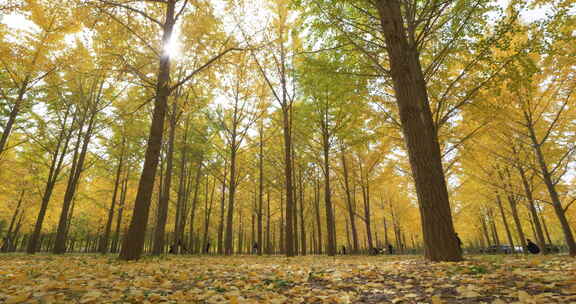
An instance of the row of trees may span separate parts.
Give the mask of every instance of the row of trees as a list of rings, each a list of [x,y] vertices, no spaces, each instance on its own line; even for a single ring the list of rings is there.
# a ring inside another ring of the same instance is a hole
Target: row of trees
[[[426,257],[433,260],[461,260],[455,229],[467,243],[479,246],[504,242],[500,236],[504,231],[510,244],[524,244],[529,224],[540,245],[563,242],[576,255],[570,212],[574,197],[571,185],[574,150],[574,78],[569,7],[560,6],[544,20],[527,24],[520,16],[526,6],[515,2],[500,14],[490,1],[409,3],[401,1],[232,1],[222,6],[205,1],[165,0],[145,1],[80,0],[64,8],[55,1],[29,0],[9,10],[15,16],[26,16],[30,26],[21,30],[8,23],[0,24],[2,69],[0,164],[3,252],[23,248],[30,254],[44,249],[56,253],[78,250],[120,253],[121,259],[138,259],[144,251],[158,255],[170,251],[233,253],[249,252],[295,254],[320,253],[335,255],[340,245],[355,253],[394,243],[397,248],[423,248]]]

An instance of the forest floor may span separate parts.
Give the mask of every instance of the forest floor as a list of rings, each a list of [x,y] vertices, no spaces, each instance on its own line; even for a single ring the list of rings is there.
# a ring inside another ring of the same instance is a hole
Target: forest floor
[[[0,303],[253,303],[499,303],[576,303],[576,259],[565,256],[528,257],[524,256],[468,256],[464,263],[430,263],[417,256],[350,256],[333,258],[320,256],[298,257],[294,258],[242,256],[228,257],[196,256],[171,256],[160,258],[145,258],[137,262],[121,262],[114,256],[80,255],[37,255],[31,256],[17,254],[13,255],[0,255]]]

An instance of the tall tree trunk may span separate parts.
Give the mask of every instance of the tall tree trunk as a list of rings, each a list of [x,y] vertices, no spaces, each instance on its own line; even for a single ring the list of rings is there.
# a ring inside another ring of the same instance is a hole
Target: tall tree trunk
[[[300,182],[300,207],[299,211],[300,217],[300,225],[301,229],[300,231],[301,235],[300,239],[301,243],[301,252],[302,256],[307,254],[306,237],[305,219],[304,216],[304,206],[305,188],[305,184],[304,184],[302,176],[301,175]]]
[[[347,206],[349,217],[351,229],[352,237],[353,248],[352,253],[359,253],[359,247],[358,236],[355,217],[355,202],[353,202],[350,189],[349,176],[348,168],[345,154],[342,153],[341,157],[343,172],[344,183],[345,189]]]
[[[536,240],[538,244],[542,249],[541,253],[544,253],[544,247],[545,243],[544,234],[538,218],[538,215],[534,205],[533,193],[532,188],[527,177],[523,167],[517,166],[517,169],[520,175],[527,199],[527,207],[531,215],[534,226],[535,232]]]
[[[568,247],[570,256],[576,256],[576,244],[573,233],[567,218],[566,217],[566,211],[562,205],[560,198],[556,189],[556,185],[552,180],[552,175],[549,170],[540,145],[537,141],[534,129],[530,127],[531,137],[533,142],[533,146],[536,154],[542,177],[550,196],[555,213],[561,225],[562,231],[564,235],[565,241]],[[537,223],[538,227],[539,223]]]
[[[329,155],[329,139],[328,135],[324,131],[323,138],[323,148],[324,184],[325,188],[324,195],[325,200],[326,222],[328,240],[326,249],[329,256],[333,256],[336,255],[335,225],[334,221],[333,212],[333,208],[331,198],[330,170]]]
[[[168,215],[170,196],[172,177],[173,163],[174,151],[175,133],[177,125],[177,104],[175,99],[174,101],[172,114],[170,118],[170,128],[168,146],[168,151],[166,163],[166,171],[164,181],[164,185],[162,193],[162,197],[159,203],[157,216],[157,220],[154,238],[154,243],[152,251],[152,255],[159,255],[164,252],[165,244],[165,238],[166,234],[165,229]]]
[[[267,191],[267,205],[266,212],[267,210],[266,227],[266,254],[272,254],[272,247],[271,240],[270,236],[272,227],[271,226],[271,220],[270,199],[270,193],[271,192]]]
[[[24,80],[18,91],[18,95],[15,101],[14,107],[10,111],[7,122],[0,137],[0,155],[5,151],[7,142],[16,121],[18,115],[19,115],[24,99],[25,94],[28,89],[28,85],[30,81],[30,76],[27,76]]]
[[[318,250],[317,254],[321,254],[323,251],[323,246],[322,231],[321,227],[320,206],[320,187],[318,178],[315,175],[314,203],[314,208],[316,221],[316,225],[318,236]]]
[[[59,135],[56,147],[52,159],[47,181],[44,191],[40,208],[34,228],[34,229],[28,241],[26,252],[29,254],[33,254],[38,250],[40,237],[43,223],[51,196],[62,168],[63,163],[68,149],[68,145],[72,136],[73,128],[77,118],[77,110],[75,112],[68,131],[66,128],[66,123],[71,109],[71,105],[69,105],[64,116],[62,129]]]
[[[202,173],[203,159],[204,161],[203,155],[199,159],[198,167],[196,173],[194,191],[191,209],[190,219],[189,234],[189,250],[193,253],[193,249],[196,241],[194,235],[194,231],[195,217],[196,211],[198,204],[198,195]]]
[[[104,234],[99,245],[99,253],[105,254],[108,252],[110,235],[112,227],[113,219],[116,206],[116,202],[121,176],[124,157],[124,153],[125,137],[123,137],[122,142],[122,146],[119,161],[115,178],[114,188],[113,190],[112,201],[109,209],[107,221]]]
[[[112,247],[111,251],[115,253],[118,251],[118,246],[120,239],[120,232],[125,204],[127,193],[127,189],[130,172],[130,168],[128,165],[126,174],[123,183],[121,191],[120,200],[118,210],[118,215],[116,223],[115,234],[113,241]]]
[[[264,132],[263,121],[261,119],[259,129],[259,160],[258,167],[259,171],[258,192],[258,197],[257,220],[257,231],[258,255],[262,255],[263,251],[263,212],[264,178],[264,167],[263,163],[264,159],[263,149],[264,143],[264,138],[263,140]]]
[[[515,251],[514,241],[511,232],[506,215],[503,206],[500,195],[496,193],[496,200],[502,219],[503,224],[505,228],[506,234],[510,245]]]
[[[218,254],[222,255],[223,253],[224,255],[224,241],[223,237],[224,231],[224,223],[225,205],[225,201],[226,195],[225,197],[227,178],[227,165],[225,161],[224,168],[224,174],[222,179],[221,190],[220,209],[220,213],[218,231]]]
[[[226,229],[224,243],[224,254],[229,255],[233,254],[233,226],[234,208],[234,204],[236,188],[236,152],[237,154],[236,145],[236,130],[234,126],[230,147],[230,173],[229,184],[228,203],[226,221]]]
[[[294,209],[293,186],[293,180],[292,153],[291,114],[291,107],[284,106],[282,107],[283,121],[284,155],[285,171],[285,181],[286,203],[285,209],[286,217],[284,241],[284,249],[286,256],[291,257],[295,255],[294,246],[294,229],[293,224],[295,215],[293,213]]]
[[[425,249],[425,257],[432,261],[460,261],[462,257],[454,229],[447,188],[443,169],[439,142],[436,128],[434,124],[427,94],[426,82],[421,68],[417,46],[409,42],[402,15],[400,0],[378,0],[374,2],[380,18],[382,31],[385,37],[387,51],[390,62],[390,72],[398,105],[403,134],[408,153],[419,204]]]
[[[24,195],[26,190],[22,189],[18,201],[9,225],[2,247],[0,248],[0,252],[8,252],[12,246],[14,239],[15,234],[13,232],[15,223],[17,218],[20,213]]]
[[[86,110],[91,112],[87,128],[80,142],[80,135],[78,138],[78,145],[82,144],[81,150],[80,150],[77,162],[73,162],[67,187],[64,198],[63,206],[57,230],[53,253],[56,254],[63,254],[66,250],[66,244],[68,225],[68,218],[70,211],[70,206],[75,195],[82,171],[84,170],[84,164],[88,148],[93,132],[98,112],[97,113],[96,104],[92,110]],[[81,126],[79,130],[79,136],[83,128]]]
[[[208,200],[209,183],[209,179],[207,176],[206,189],[205,208],[204,229],[202,245],[202,251],[207,254],[210,253],[206,250],[209,241],[208,237],[211,215],[213,207],[214,198],[216,186],[216,178],[213,179],[212,187],[210,193]]]
[[[136,197],[132,219],[126,236],[124,239],[120,254],[120,259],[125,260],[136,260],[140,258],[143,252],[151,201],[152,193],[163,137],[164,122],[167,109],[167,101],[170,94],[170,57],[167,46],[171,39],[175,21],[175,12],[176,0],[166,0],[166,6],[165,21],[163,25],[162,46],[162,54],[160,59],[153,114],[143,168]]]
[[[362,194],[364,205],[364,220],[366,227],[366,231],[368,246],[369,250],[373,248],[373,244],[371,224],[371,212],[370,203],[369,182],[367,173],[363,172],[362,164],[360,160],[359,168],[360,167],[361,182],[361,186]]]

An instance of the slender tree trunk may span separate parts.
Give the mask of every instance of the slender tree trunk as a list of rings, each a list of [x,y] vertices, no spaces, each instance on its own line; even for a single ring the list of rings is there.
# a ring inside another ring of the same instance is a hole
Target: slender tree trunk
[[[336,244],[334,227],[335,227],[331,197],[330,173],[329,154],[329,139],[328,135],[324,131],[323,138],[323,145],[324,179],[324,183],[325,189],[324,193],[326,217],[327,231],[328,240],[326,249],[329,256],[333,256],[336,255]]]
[[[98,113],[94,107],[92,110],[86,110],[91,112],[87,128],[82,139],[82,146],[76,163],[73,163],[70,174],[69,181],[64,198],[63,206],[58,226],[53,253],[56,254],[63,254],[66,250],[66,243],[68,227],[68,218],[70,211],[70,206],[75,195],[82,171],[84,170],[84,164],[88,150],[88,146],[90,142]],[[79,130],[79,134],[82,132],[82,126]],[[78,145],[80,145],[80,135],[79,138]]]
[[[563,232],[566,244],[568,247],[570,256],[576,256],[576,244],[572,230],[566,216],[566,211],[563,207],[557,191],[555,183],[552,180],[552,176],[549,170],[541,148],[541,145],[537,143],[535,134],[533,128],[530,128],[531,136],[533,143],[533,145],[538,162],[540,166],[541,174],[550,196],[554,210],[559,221]],[[538,227],[539,223],[537,223]]]
[[[538,244],[542,249],[541,253],[544,253],[544,247],[545,243],[544,234],[538,218],[538,215],[534,205],[533,192],[523,167],[517,166],[517,169],[520,175],[527,199],[527,207],[531,215],[534,226],[536,239]]]
[[[154,238],[154,243],[152,251],[152,255],[159,255],[164,252],[165,244],[165,238],[166,234],[165,229],[168,215],[172,177],[174,151],[175,133],[177,125],[177,104],[174,100],[172,114],[170,118],[170,128],[168,146],[168,152],[166,162],[166,171],[164,181],[164,185],[162,193],[162,197],[159,203],[157,216],[157,220]]]
[[[21,190],[21,193],[19,198],[17,204],[10,222],[8,230],[5,237],[4,236],[4,241],[2,247],[0,248],[0,252],[8,252],[12,246],[13,241],[15,234],[13,233],[14,225],[18,216],[21,212],[21,206],[23,201],[24,193],[25,195],[25,190]]]
[[[293,209],[294,211],[293,184],[292,150],[291,119],[291,107],[282,106],[283,122],[284,152],[285,174],[286,209],[286,217],[284,243],[284,249],[286,256],[291,257],[295,255],[294,246],[294,229],[293,225],[294,219]]]
[[[320,209],[320,187],[319,182],[317,177],[315,177],[314,201],[314,207],[316,221],[316,225],[318,236],[318,250],[317,254],[322,254],[323,250],[323,244],[321,224]]]
[[[41,232],[43,223],[51,196],[62,168],[63,163],[67,152],[69,142],[72,136],[73,129],[77,116],[77,111],[75,111],[73,120],[69,128],[71,130],[66,130],[66,123],[70,112],[71,106],[69,105],[64,116],[62,129],[59,136],[56,148],[53,155],[46,185],[44,191],[41,205],[33,231],[28,241],[26,252],[29,254],[33,254],[39,249],[39,239]]]
[[[443,169],[439,142],[436,128],[434,124],[427,94],[426,82],[421,68],[417,46],[409,42],[402,15],[400,0],[376,0],[375,5],[380,17],[382,31],[385,37],[387,50],[390,62],[390,72],[397,101],[404,138],[407,148],[420,209],[426,258],[432,261],[460,261],[462,257],[454,229],[447,188]]]
[[[363,171],[361,162],[360,164],[360,173],[362,177],[361,184],[362,195],[364,204],[364,219],[366,226],[366,231],[368,246],[369,251],[372,247],[373,249],[373,244],[371,224],[371,211],[370,204],[369,183],[368,178]]]
[[[209,241],[208,237],[211,215],[213,207],[214,198],[216,186],[216,177],[213,181],[212,186],[208,200],[209,180],[207,176],[206,188],[205,211],[204,227],[204,231],[202,245],[202,250],[207,254],[210,252],[206,252],[207,245]]]
[[[514,241],[511,232],[506,215],[503,206],[500,195],[496,193],[496,200],[502,219],[503,224],[505,228],[506,234],[510,245],[515,251]]]
[[[225,162],[225,168],[221,186],[220,212],[220,216],[218,230],[218,254],[222,255],[223,253],[224,255],[224,244],[223,239],[224,229],[224,225],[225,203],[226,182],[227,174],[227,165]]]
[[[118,215],[116,223],[115,234],[113,241],[112,248],[112,252],[116,253],[118,250],[118,246],[120,239],[120,232],[125,204],[127,193],[128,180],[130,173],[130,167],[128,167],[127,170],[123,183],[121,191],[119,206],[118,211]]]
[[[167,109],[167,101],[170,94],[170,56],[167,48],[163,47],[162,54],[160,61],[152,121],[144,163],[136,197],[132,219],[126,236],[124,239],[120,254],[120,259],[125,260],[136,260],[140,258],[144,248],[145,236],[147,229],[148,220],[153,187],[162,143],[165,116]],[[163,25],[162,46],[166,46],[170,43],[175,21],[175,12],[176,0],[166,0],[166,7],[165,22]]]
[[[359,247],[358,236],[355,217],[355,202],[353,202],[350,189],[349,180],[349,175],[347,163],[345,154],[343,152],[341,156],[343,172],[344,183],[345,189],[347,206],[350,222],[352,236],[352,240],[353,246],[352,253],[359,253]]]
[[[191,209],[190,219],[189,234],[190,232],[189,241],[189,250],[194,254],[193,250],[195,243],[194,231],[195,217],[196,211],[198,204],[198,193],[199,191],[201,178],[202,176],[203,156],[201,156],[199,161],[195,179],[195,182],[193,198]]]
[[[266,229],[266,245],[267,243],[266,250],[266,254],[270,255],[271,253],[272,255],[272,246],[270,237],[271,231],[271,219],[270,200],[270,193],[271,192],[267,191],[267,205],[266,212],[267,210]]]
[[[257,231],[258,255],[262,255],[263,251],[263,206],[264,184],[264,167],[263,163],[264,159],[263,149],[264,143],[263,137],[264,135],[263,120],[261,120],[259,130],[259,165],[258,163],[259,171],[259,181],[258,197],[257,220]]]
[[[236,187],[236,163],[235,134],[233,137],[230,153],[230,171],[228,201],[226,221],[226,229],[224,243],[224,254],[229,255],[233,254],[233,227],[234,207],[234,203]]]
[[[122,147],[118,165],[115,180],[111,204],[109,209],[107,222],[106,224],[105,231],[100,243],[99,253],[105,254],[108,252],[109,246],[108,247],[111,232],[114,214],[116,206],[116,202],[121,176],[124,157],[124,153],[125,137],[123,137],[122,142]]]
[[[302,176],[301,175],[300,182],[300,210],[299,208],[300,214],[300,223],[301,231],[300,229],[301,235],[300,239],[301,243],[301,252],[302,256],[307,254],[306,237],[305,219],[304,216],[304,206],[305,188],[305,184],[304,184]]]
[[[0,155],[5,151],[7,142],[21,109],[25,94],[28,89],[28,85],[30,81],[30,77],[28,75],[24,80],[18,91],[18,95],[15,101],[14,107],[10,111],[7,122],[0,137]]]

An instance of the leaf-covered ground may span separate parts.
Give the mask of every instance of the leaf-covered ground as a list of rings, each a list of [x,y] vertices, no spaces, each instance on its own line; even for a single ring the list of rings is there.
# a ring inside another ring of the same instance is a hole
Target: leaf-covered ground
[[[299,257],[295,258],[242,256],[234,257],[204,257],[172,256],[159,259],[147,258],[137,262],[120,262],[113,256],[77,255],[56,256],[44,255],[0,255],[0,303],[376,303],[576,303],[576,260],[565,256],[524,257],[504,256],[468,257],[467,261],[459,263],[428,263],[418,257],[394,256],[355,256],[331,258],[327,257]]]

